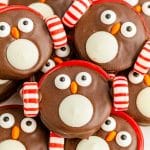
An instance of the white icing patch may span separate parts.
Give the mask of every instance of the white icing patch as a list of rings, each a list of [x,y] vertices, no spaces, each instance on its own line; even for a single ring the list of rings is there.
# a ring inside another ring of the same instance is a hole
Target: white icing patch
[[[145,116],[146,117],[150,118],[150,99],[149,101],[150,95],[150,87],[146,87],[148,88],[143,88],[145,89],[141,90],[137,97],[137,101],[136,102],[138,110],[142,113],[141,114]]]
[[[139,2],[139,0],[123,0],[132,6],[136,6]]]
[[[26,39],[19,39],[14,41],[8,46],[7,51],[7,58],[9,63],[15,68],[21,70],[25,70],[30,69],[36,65],[39,59],[39,52],[37,46],[32,42]]]
[[[35,10],[41,14],[44,18],[49,18],[53,16],[54,14],[54,12],[52,8],[48,5],[44,3],[36,2],[38,3],[33,3],[30,5],[28,6],[31,8]]]
[[[115,37],[111,34],[107,32],[103,31],[98,31],[100,32],[97,32],[91,35],[87,41],[86,46],[86,50],[87,54],[91,60],[95,61],[93,62],[102,63],[107,63],[113,60],[116,56],[118,52],[118,43]]]
[[[8,4],[9,0],[0,0],[0,3],[7,4]]]
[[[74,94],[74,95],[67,96],[67,97],[63,99],[59,107],[59,115],[62,121],[67,125],[73,127],[81,127],[87,124],[91,119],[93,115],[93,106],[90,100],[84,96],[78,94]]]
[[[143,2],[142,9],[143,13],[148,16],[150,16],[150,10],[149,5],[150,7],[150,2],[145,2],[144,4]]]
[[[25,146],[19,141],[13,140],[4,140],[6,141],[0,142],[0,150],[26,150]]]
[[[4,80],[0,79],[0,85],[6,84],[6,83],[10,81],[8,80]]]
[[[77,146],[76,150],[110,150],[109,146],[104,139],[101,138],[96,136],[91,136],[87,139],[84,139],[80,141],[80,142]]]

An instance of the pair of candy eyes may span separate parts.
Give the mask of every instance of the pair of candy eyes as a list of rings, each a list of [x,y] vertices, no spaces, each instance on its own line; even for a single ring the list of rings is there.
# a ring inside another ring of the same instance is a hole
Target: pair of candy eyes
[[[5,113],[1,115],[0,118],[0,127],[5,128],[3,129],[8,129],[12,128],[15,124],[15,118],[12,114],[8,113]],[[21,122],[20,126],[22,130],[26,133],[32,133],[36,130],[37,126],[37,124],[35,120],[31,118],[24,118]]]
[[[127,147],[131,144],[132,140],[132,138],[129,132],[125,131],[121,131],[117,133],[116,138],[116,142],[119,146],[123,147]],[[102,130],[106,132],[110,132],[115,130],[116,128],[116,121],[113,117],[109,117],[101,127]]]
[[[145,15],[150,16],[150,2],[144,2],[142,5],[142,10]],[[123,0],[126,1],[128,3],[132,6],[136,6],[139,2],[139,0]]]
[[[121,27],[121,31],[122,35],[126,37],[126,38],[130,38],[135,36],[137,32],[137,28],[135,24],[132,22],[126,22],[124,23],[123,23]],[[101,17],[101,22],[107,25],[111,25],[111,24],[115,23],[116,19],[117,21],[117,16],[115,12],[112,10],[106,10],[102,12]]]
[[[71,84],[71,80],[69,76],[65,74],[61,74],[57,76],[56,77],[54,81],[55,82],[55,86],[59,89],[63,90],[69,88],[69,87]],[[79,85],[83,87],[87,87],[88,86],[92,83],[92,77],[89,73],[85,72],[81,72],[77,74],[75,78],[76,83]]]
[[[23,18],[19,20],[18,23],[18,29],[23,32],[26,33],[28,33],[32,31],[34,27],[34,25],[33,21],[29,18]],[[10,25],[6,22],[0,22],[0,37],[3,38],[8,36],[9,34],[10,36],[11,29]]]

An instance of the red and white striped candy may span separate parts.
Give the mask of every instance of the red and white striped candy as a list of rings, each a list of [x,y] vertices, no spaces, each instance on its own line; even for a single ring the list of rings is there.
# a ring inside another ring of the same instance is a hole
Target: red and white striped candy
[[[64,150],[64,138],[59,136],[53,132],[50,132],[49,146],[49,150]]]
[[[8,0],[0,0],[0,9],[1,9],[7,6],[8,4]]]
[[[75,24],[79,21],[82,16],[88,9],[92,3],[91,0],[74,0],[74,1],[67,11],[66,12],[63,17],[62,20],[65,25],[71,28],[74,27]]]
[[[109,76],[112,81],[114,79],[116,75],[112,73],[110,73]]]
[[[114,103],[113,101],[115,111],[124,111],[128,109],[129,103],[129,94],[128,83],[127,78],[122,76],[117,76],[119,77],[115,77],[113,81],[113,85],[114,97]]]
[[[67,38],[66,33],[64,29],[64,27],[59,17],[55,15],[52,17],[47,19],[46,22],[47,26],[53,41],[54,47],[56,49],[60,49],[58,48],[65,47],[67,44]]]
[[[146,74],[149,70],[150,68],[150,41],[147,41],[144,46],[139,55],[134,65],[134,67],[133,71],[141,74],[142,75]]]
[[[39,97],[38,88],[38,84],[35,82],[25,82],[23,85],[22,91],[20,92],[22,92],[22,96],[24,107],[24,115],[27,117],[36,117],[38,115],[39,111]]]

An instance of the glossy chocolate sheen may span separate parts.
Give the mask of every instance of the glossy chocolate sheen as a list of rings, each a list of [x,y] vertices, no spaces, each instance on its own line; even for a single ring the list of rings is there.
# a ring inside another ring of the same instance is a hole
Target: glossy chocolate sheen
[[[15,125],[13,126],[18,126],[20,129],[20,135],[18,141],[19,141],[24,144],[27,150],[48,150],[48,141],[49,137],[48,133],[49,133],[47,129],[43,126],[38,118],[36,118],[37,125],[37,129],[32,133],[26,133],[22,130],[20,126],[22,119],[24,119],[23,110],[24,109],[20,106],[11,106],[7,107],[7,106],[5,107],[0,107],[0,115],[5,114],[3,113],[8,113],[12,114],[15,118]],[[12,139],[11,134],[12,136],[12,128],[10,129],[5,129],[1,127],[0,128],[0,132],[1,134],[0,139],[0,143],[5,140]]]
[[[9,98],[12,94],[16,92],[18,87],[21,83],[21,81],[15,81],[11,80],[3,84],[0,84],[0,102],[1,102]]]
[[[50,56],[52,51],[52,45],[51,38],[50,38],[48,30],[44,21],[40,16],[31,10],[22,6],[20,9],[20,6],[10,6],[11,10],[1,12],[0,14],[0,18],[1,22],[5,22],[9,24],[12,27],[17,27],[18,25],[18,21],[22,18],[29,18],[33,21],[34,25],[34,29],[29,33],[24,33],[20,31],[20,39],[27,39],[34,43],[37,47],[39,52],[39,59],[35,66],[30,69],[24,70],[20,70],[15,68],[8,62],[6,54],[7,50],[7,48],[11,42],[15,41],[15,39],[10,35],[4,38],[0,38],[0,53],[1,51],[0,60],[0,78],[3,79],[18,79],[16,80],[23,79],[29,77],[34,73],[38,71],[46,62]],[[40,36],[40,40],[39,38]]]
[[[110,97],[108,84],[106,80],[95,70],[90,68],[79,65],[68,65],[70,66],[66,66],[60,67],[53,72],[48,74],[42,81],[40,87],[40,91],[42,98],[41,97],[40,108],[40,116],[42,121],[48,128],[49,129],[67,138],[86,138],[91,135],[98,130],[99,127],[109,115],[111,110],[111,101]],[[76,75],[81,72],[88,72],[92,77],[92,83],[87,87],[82,87],[78,85],[78,90],[76,94],[78,94],[82,95],[86,97],[90,100],[93,105],[94,109],[94,113],[92,119],[85,125],[81,127],[71,127],[64,124],[61,120],[59,116],[58,109],[59,111],[59,106],[63,99],[68,96],[73,95],[70,90],[70,86],[68,89],[64,90],[60,90],[56,88],[54,81],[57,75],[62,74],[66,74],[70,77],[71,81],[71,82],[76,80],[75,79]],[[70,64],[69,60],[67,63]],[[85,63],[83,60],[83,64]]]
[[[138,146],[137,142],[138,144],[137,136],[135,131],[129,123],[125,120],[120,117],[112,115],[110,116],[113,117],[116,121],[116,128],[115,130],[117,133],[121,131],[125,131],[129,132],[132,138],[132,142],[131,145],[126,148],[121,147],[117,144],[115,138],[113,141],[109,142],[108,143],[110,150],[138,150]],[[67,139],[65,143],[65,150],[76,150],[76,148],[78,144],[80,141],[80,139]],[[93,135],[96,136],[100,137],[105,140],[105,139],[107,136],[109,132],[106,132],[104,131],[100,128],[98,132]]]
[[[106,25],[102,23],[100,17],[103,11],[106,10],[111,10],[115,12],[117,16],[117,20],[114,22],[116,23],[120,22],[122,24],[126,22],[132,22],[136,25],[137,29],[137,32],[135,36],[131,38],[127,38],[122,35],[120,30],[117,34],[114,35],[116,38],[118,42],[119,46],[119,51],[117,55],[114,59],[107,63],[97,64],[99,65],[104,69],[109,72],[116,72],[127,69],[128,68],[133,64],[136,58],[141,50],[143,45],[147,39],[148,38],[143,24],[139,16],[136,12],[135,12],[129,7],[123,4],[115,2],[107,2],[107,1],[102,3],[91,6],[89,10],[85,13],[79,21],[75,28],[75,44],[78,52],[81,58],[86,60],[91,61],[87,54],[85,50],[86,48],[86,42],[90,36],[94,33],[98,31],[105,31],[110,33],[113,25]]]
[[[60,17],[62,17],[67,9],[68,9],[71,4],[73,0],[45,0],[45,1],[44,3],[49,5],[54,10],[55,14],[56,14]],[[40,0],[9,0],[9,4],[11,5],[15,5],[13,4],[17,5],[19,4],[23,5],[27,5],[27,6],[33,3],[40,2]]]

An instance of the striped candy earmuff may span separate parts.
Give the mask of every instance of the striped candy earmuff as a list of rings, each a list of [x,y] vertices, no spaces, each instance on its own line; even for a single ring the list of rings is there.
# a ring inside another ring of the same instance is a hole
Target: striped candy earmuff
[[[143,47],[143,48],[140,53],[134,65],[133,70],[129,73],[128,77],[130,82],[134,84],[138,84],[142,82],[144,78],[144,75],[149,71],[150,67],[150,40],[148,40]]]
[[[113,102],[114,110],[117,111],[124,111],[128,110],[129,102],[129,95],[128,82],[126,77],[122,76],[116,76],[118,77],[114,77],[113,82],[113,90],[114,98]]]
[[[92,2],[91,0],[74,0],[72,4],[66,12],[63,17],[62,20],[65,25],[71,28],[73,28],[78,21],[79,21],[83,14],[87,11],[90,6],[91,6]]]
[[[49,150],[64,150],[64,138],[58,135],[53,132],[50,132],[49,143]]]

